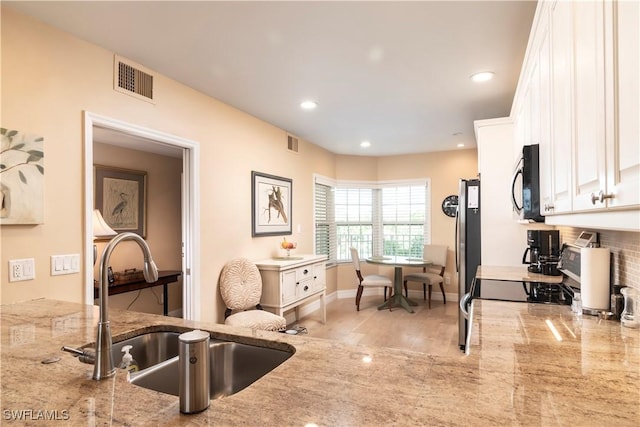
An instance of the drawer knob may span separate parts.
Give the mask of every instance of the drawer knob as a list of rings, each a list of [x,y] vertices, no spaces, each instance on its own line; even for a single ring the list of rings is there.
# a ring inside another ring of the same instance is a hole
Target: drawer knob
[[[302,289],[304,289],[304,291],[308,291],[309,287],[310,286],[306,286]]]
[[[308,269],[304,269],[306,270],[303,270],[303,274],[306,274],[304,275],[308,274],[309,270]]]

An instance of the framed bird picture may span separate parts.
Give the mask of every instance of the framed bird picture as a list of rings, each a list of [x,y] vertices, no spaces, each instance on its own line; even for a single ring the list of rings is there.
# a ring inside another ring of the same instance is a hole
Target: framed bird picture
[[[252,237],[262,236],[287,235],[292,235],[292,179],[252,171],[251,177],[252,197]]]
[[[144,238],[146,233],[146,172],[94,165],[94,188],[95,208],[99,210],[107,224],[116,232],[134,232]]]

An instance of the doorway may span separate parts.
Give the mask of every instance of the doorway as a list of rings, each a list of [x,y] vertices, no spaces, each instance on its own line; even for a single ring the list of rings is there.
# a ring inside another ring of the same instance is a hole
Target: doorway
[[[118,145],[127,148],[158,153],[181,153],[183,167],[181,199],[182,219],[181,229],[182,239],[182,277],[183,281],[182,296],[182,306],[183,318],[190,320],[200,320],[199,294],[200,290],[196,284],[200,282],[200,244],[199,240],[200,230],[199,205],[199,144],[194,141],[102,116],[89,112],[84,112],[85,187],[85,260],[93,260],[92,212],[94,207],[93,158],[93,146],[96,134],[111,133],[118,136]],[[94,304],[93,268],[85,267],[85,303]]]

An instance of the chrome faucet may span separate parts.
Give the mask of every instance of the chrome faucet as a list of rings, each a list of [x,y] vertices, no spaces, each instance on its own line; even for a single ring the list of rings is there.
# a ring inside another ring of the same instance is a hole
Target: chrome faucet
[[[155,263],[152,258],[149,247],[145,240],[137,234],[129,232],[125,232],[117,235],[109,242],[102,253],[99,270],[99,306],[100,314],[97,332],[95,358],[93,380],[101,380],[115,375],[115,368],[112,356],[112,338],[108,313],[108,271],[109,261],[111,254],[117,245],[122,241],[131,240],[135,241],[140,247],[144,256],[144,262],[143,273],[146,281],[150,283],[154,282],[158,280],[158,271]]]

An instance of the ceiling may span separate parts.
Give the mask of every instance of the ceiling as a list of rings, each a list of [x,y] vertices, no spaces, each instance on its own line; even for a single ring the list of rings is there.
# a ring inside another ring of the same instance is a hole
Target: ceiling
[[[462,143],[466,148],[475,146],[473,120],[509,116],[535,8],[535,1],[463,1],[364,2],[302,1],[298,2],[128,1],[17,2],[3,1],[2,3],[116,53],[337,154],[380,156],[450,150]],[[477,71],[493,71],[496,78],[486,83],[473,83],[469,77]],[[312,111],[301,110],[300,102],[313,99],[319,105]],[[365,149],[358,145],[365,139],[372,145]]]

